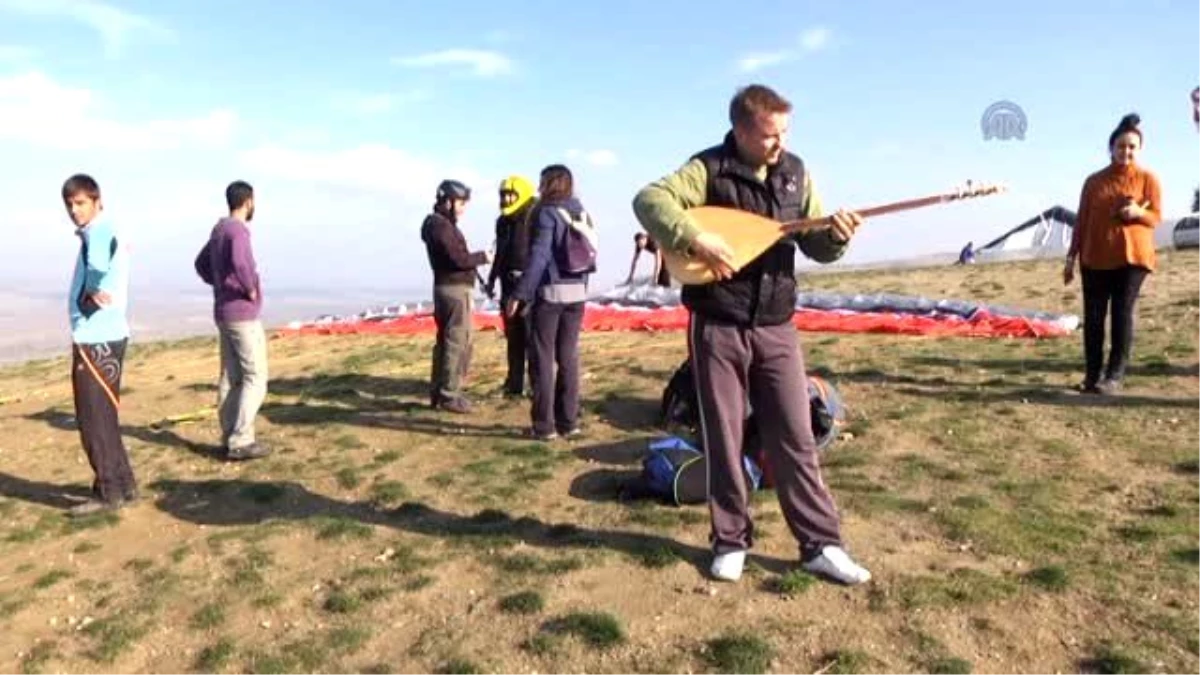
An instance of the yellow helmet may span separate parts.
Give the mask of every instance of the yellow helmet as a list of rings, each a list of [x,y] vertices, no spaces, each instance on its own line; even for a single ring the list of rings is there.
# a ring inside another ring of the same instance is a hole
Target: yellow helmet
[[[522,176],[512,175],[501,181],[499,189],[500,193],[511,192],[516,195],[516,199],[508,206],[501,205],[501,214],[508,216],[518,211],[535,197],[535,189],[532,183]]]

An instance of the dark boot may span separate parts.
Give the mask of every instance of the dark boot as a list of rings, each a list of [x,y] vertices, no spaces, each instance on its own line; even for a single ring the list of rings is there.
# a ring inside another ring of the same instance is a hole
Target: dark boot
[[[114,512],[136,501],[136,491],[132,500],[124,496],[112,500],[108,500],[92,497],[85,501],[67,510],[67,515],[72,518],[79,518],[86,517],[107,512]]]
[[[468,414],[472,411],[472,407],[469,401],[462,397],[450,398],[441,400],[436,407],[441,410],[457,414]]]

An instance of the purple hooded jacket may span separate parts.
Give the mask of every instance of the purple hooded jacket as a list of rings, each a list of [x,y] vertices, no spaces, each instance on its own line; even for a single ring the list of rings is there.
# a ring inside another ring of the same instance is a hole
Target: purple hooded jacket
[[[214,303],[214,318],[217,322],[224,323],[254,320],[259,319],[262,305],[262,295],[259,278],[250,240],[250,232],[246,224],[236,218],[224,217],[213,228],[209,240],[197,256],[194,264],[196,272],[205,283],[213,287]]]

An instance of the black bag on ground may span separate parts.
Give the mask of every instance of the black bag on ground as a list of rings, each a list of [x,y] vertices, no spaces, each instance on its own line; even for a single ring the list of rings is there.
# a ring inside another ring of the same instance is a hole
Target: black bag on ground
[[[813,433],[819,451],[825,451],[836,439],[845,421],[845,408],[840,393],[833,384],[823,377],[811,373],[807,375]],[[685,360],[675,371],[663,391],[660,406],[660,423],[666,428],[677,426],[696,432],[699,426],[698,403],[690,361]],[[753,412],[747,404],[748,418],[747,437],[744,444],[750,446],[756,443],[753,421]]]

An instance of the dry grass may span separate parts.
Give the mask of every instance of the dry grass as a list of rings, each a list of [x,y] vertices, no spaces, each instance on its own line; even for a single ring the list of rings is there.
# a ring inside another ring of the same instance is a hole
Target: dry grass
[[[1081,375],[1080,337],[1039,341],[802,334],[810,369],[826,371],[850,406],[853,439],[838,441],[825,459],[825,474],[842,509],[846,542],[876,576],[868,588],[842,589],[795,572],[796,548],[770,495],[755,496],[759,541],[743,584],[714,586],[706,580],[707,519],[703,508],[620,503],[614,486],[637,472],[665,381],[686,351],[680,334],[590,334],[583,336],[587,437],[578,443],[530,444],[515,435],[529,420],[526,404],[491,397],[504,377],[502,337],[480,334],[470,386],[481,412],[461,419],[425,408],[430,339],[366,337],[288,339],[271,342],[273,380],[259,432],[278,452],[261,462],[231,465],[213,458],[216,434],[211,417],[172,423],[167,418],[211,407],[217,347],[208,339],[131,347],[121,419],[146,500],[116,517],[66,524],[59,510],[91,480],[71,419],[71,396],[65,360],[30,363],[0,371],[0,415],[0,669],[7,671],[439,672],[764,670],[777,672],[1158,670],[1197,671],[1198,257],[1192,252],[1163,255],[1162,268],[1145,286],[1129,387],[1116,401],[1082,398],[1067,390]],[[1078,287],[1063,289],[1054,261],[968,268],[810,275],[805,286],[872,292],[919,293],[1055,311],[1079,311]]]

